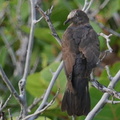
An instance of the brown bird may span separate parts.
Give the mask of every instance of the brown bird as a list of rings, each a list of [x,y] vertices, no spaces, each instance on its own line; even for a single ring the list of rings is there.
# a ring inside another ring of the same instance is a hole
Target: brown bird
[[[88,87],[88,82],[90,78],[90,74],[93,68],[96,67],[96,63],[98,62],[99,58],[100,51],[99,48],[99,42],[97,33],[94,31],[92,27],[89,23],[89,19],[87,15],[82,11],[78,9],[77,10],[73,10],[68,16],[66,22],[65,20],[65,24],[67,23],[71,23],[64,33],[62,43],[62,50],[64,65],[66,75],[67,79],[67,88],[64,94],[61,107],[62,111],[67,111],[68,115],[79,116],[88,114],[90,110],[90,99]]]

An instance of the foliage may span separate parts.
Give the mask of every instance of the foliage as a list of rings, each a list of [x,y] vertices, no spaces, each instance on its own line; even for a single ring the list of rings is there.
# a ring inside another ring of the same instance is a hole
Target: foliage
[[[20,0],[14,0],[8,1],[4,0],[0,0],[0,58],[0,65],[2,66],[12,83],[15,88],[18,89],[18,82],[22,76],[21,74],[15,75],[15,67],[12,61],[9,51],[9,47],[11,47],[15,54],[17,61],[20,62],[20,56],[19,54],[22,42],[21,41],[22,38],[19,37],[19,32],[21,32],[23,37],[24,35],[28,37],[30,28],[30,7],[27,1],[23,0],[20,6]],[[41,97],[44,93],[47,88],[52,76],[51,70],[54,73],[58,66],[60,62],[55,62],[56,57],[57,57],[61,50],[60,46],[58,44],[51,34],[51,32],[48,27],[45,21],[43,20],[36,25],[34,35],[34,44],[31,58],[31,62],[30,66],[32,70],[35,65],[37,59],[39,59],[39,63],[35,72],[28,76],[26,91],[27,89],[27,97],[28,105],[30,105],[35,97]],[[66,28],[63,24],[66,19],[67,14],[73,9],[80,7],[81,9],[85,1],[81,0],[43,0],[41,6],[46,11],[51,5],[55,5],[51,16],[51,20],[58,34],[62,39],[62,35]],[[37,120],[44,120],[44,117],[47,117],[46,120],[65,120],[70,119],[65,112],[61,112],[60,108],[61,102],[62,97],[65,90],[66,79],[63,70],[57,80],[53,88],[50,96],[49,101],[53,98],[58,88],[60,88],[60,92],[54,104],[43,113]],[[120,16],[120,0],[111,0],[97,15],[97,20],[102,23],[106,26],[116,31],[116,32],[120,32],[120,27],[115,18],[116,13]],[[115,105],[108,104],[104,108],[94,119],[101,120],[120,120],[120,113],[119,109],[120,109],[119,105]],[[109,62],[113,59],[117,60],[110,64],[110,70],[113,77],[119,69],[120,63],[119,64],[120,56],[120,37],[113,35],[111,38],[111,45],[114,50],[115,58],[108,59]],[[18,104],[14,98],[12,97],[7,106],[5,110],[7,117],[7,109],[10,108],[15,119],[19,113],[20,107],[19,109]],[[91,100],[92,104],[91,106],[94,107],[101,97],[104,94],[92,87],[90,87]],[[0,77],[0,96],[3,101],[6,100],[10,93],[6,86]],[[102,71],[96,71],[101,74],[97,76],[98,80],[103,84],[107,86],[109,81],[108,82],[106,71],[102,69]],[[91,21],[91,25],[92,25],[96,32],[103,32],[109,35],[109,32],[100,28],[94,21]],[[97,9],[99,5],[104,0],[95,0],[91,9],[93,11]],[[104,39],[100,36],[101,52],[107,48],[105,44]],[[6,38],[10,46],[8,47],[6,46],[5,41],[2,35]],[[120,92],[119,86],[118,85],[115,89]],[[82,117],[78,120],[82,120],[86,117]],[[38,19],[40,16],[38,12]],[[108,64],[106,62],[102,64]],[[35,110],[33,108],[32,112]]]

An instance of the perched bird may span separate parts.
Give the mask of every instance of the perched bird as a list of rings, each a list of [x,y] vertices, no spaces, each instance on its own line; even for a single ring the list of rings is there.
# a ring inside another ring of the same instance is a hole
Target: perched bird
[[[96,63],[98,62],[99,58],[100,51],[99,48],[99,42],[97,33],[94,31],[92,27],[89,23],[89,19],[85,12],[82,11],[78,9],[77,9],[70,12],[65,23],[70,23],[70,24],[64,33],[62,41],[62,53],[64,65],[64,67],[67,79],[67,87],[63,98],[61,107],[62,111],[67,111],[68,115],[79,116],[88,114],[90,110],[90,99],[88,87],[88,83],[90,78],[90,74],[93,68],[96,67]]]

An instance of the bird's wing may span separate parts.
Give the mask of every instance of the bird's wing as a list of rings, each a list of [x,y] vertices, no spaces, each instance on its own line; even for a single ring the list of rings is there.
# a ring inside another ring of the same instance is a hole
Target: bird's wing
[[[68,30],[64,33],[62,43],[62,55],[64,63],[64,66],[66,74],[68,80],[71,80],[72,79],[72,75],[73,67],[75,63],[76,54],[75,53],[74,47],[75,47],[73,38],[72,37],[73,34],[72,29],[66,29]]]
[[[98,63],[100,51],[99,48],[99,42],[97,33],[96,33],[90,25],[85,25],[87,26],[83,26],[77,29],[73,36],[77,43],[79,40],[79,51],[82,52],[82,53],[86,59],[88,64],[93,68],[94,66],[95,68],[97,61]]]

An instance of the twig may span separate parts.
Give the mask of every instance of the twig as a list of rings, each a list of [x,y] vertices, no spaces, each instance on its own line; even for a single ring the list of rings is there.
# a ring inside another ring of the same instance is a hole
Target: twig
[[[49,12],[45,12],[38,6],[40,5],[36,5],[36,9],[39,11],[46,21],[49,27],[52,32],[52,34],[59,44],[61,45],[61,40],[57,33],[56,32],[54,27],[51,21],[49,15],[50,17],[51,11],[52,13],[53,6],[47,11]]]
[[[43,96],[39,98],[35,98],[33,102],[28,108],[28,112],[31,112],[31,109],[35,107],[39,102],[43,100],[44,94]]]
[[[85,10],[84,9],[85,13],[87,13],[92,4],[94,0],[90,0],[89,4]]]
[[[104,53],[103,57],[102,55],[101,58],[98,60],[97,65],[99,65],[99,64],[107,55],[108,52],[109,54],[109,50],[105,50]]]
[[[92,120],[95,116],[103,107],[107,102],[107,101],[110,96],[110,94],[108,93],[104,93],[103,95],[97,104],[90,112],[85,119],[86,120]],[[119,79],[120,81],[120,69],[110,82],[108,86],[108,88],[112,88],[110,89],[114,88],[114,87],[118,81]]]
[[[7,86],[11,93],[11,95],[12,93],[15,98],[19,103],[21,106],[22,101],[20,97],[19,96],[19,95],[9,80],[6,75],[1,66],[0,67],[0,74],[3,80]]]
[[[23,119],[21,120],[25,120],[29,118],[37,115],[43,112],[49,107],[53,104],[56,98],[59,93],[59,89],[56,93],[56,94],[52,100],[42,109],[41,110],[36,112],[33,114],[29,115]]]
[[[11,98],[12,95],[10,95],[7,99],[4,104],[0,106],[0,112],[4,111],[3,110],[7,105],[7,104]]]
[[[82,11],[86,11],[84,10],[88,7],[89,3],[88,0],[85,0],[84,7],[83,5]]]
[[[98,14],[100,10],[104,8],[108,3],[110,0],[104,0],[102,4],[100,5],[99,5],[98,9],[97,9],[94,11],[93,12],[91,15],[92,16],[94,16]]]
[[[61,62],[59,66],[53,76],[47,89],[41,104],[35,112],[35,113],[41,110],[45,105],[47,101],[50,94],[52,88],[55,82],[63,67],[63,62]],[[38,115],[34,116],[30,118],[29,119],[29,120],[33,120],[37,117],[39,116],[36,116]]]
[[[72,116],[72,120],[76,120],[76,117],[74,116]]]
[[[107,70],[108,77],[111,81],[113,77],[111,76],[110,71],[108,66],[105,66],[106,72]]]
[[[98,34],[106,39],[106,43],[109,51],[111,54],[113,50],[112,49],[109,44],[110,40],[109,37],[113,35],[112,34],[106,35],[103,33]]]
[[[115,90],[110,87],[107,88],[106,86],[102,85],[96,80],[93,80],[91,81],[92,85],[93,86],[97,89],[104,93],[107,93],[116,98],[120,99],[120,92],[116,92]]]
[[[5,35],[1,29],[1,32],[0,33],[4,43],[5,43],[6,46],[8,50],[8,52],[11,58],[13,64],[15,67],[17,63],[16,59],[15,54],[7,39],[5,36]]]
[[[10,120],[14,120],[13,119],[9,108],[8,111]]]
[[[34,0],[30,0],[31,8],[31,27],[30,32],[28,45],[26,58],[24,72],[22,79],[19,81],[19,85],[20,95],[23,101],[23,106],[21,106],[21,110],[22,110],[20,117],[20,119],[25,117],[27,114],[27,110],[26,95],[25,87],[26,85],[26,80],[29,72],[30,62],[30,58],[32,50],[33,43],[34,39],[33,41],[34,32],[35,22],[33,21],[36,21],[35,5],[35,1]]]
[[[34,63],[34,65],[30,72],[30,74],[34,73],[36,70],[40,61],[40,59],[41,58],[37,57]]]
[[[107,100],[107,103],[114,104],[119,104],[120,102],[120,101],[117,101]]]
[[[103,29],[116,36],[120,37],[120,34],[112,29],[109,28],[104,26],[103,24],[98,22],[95,18],[91,17],[90,19],[92,22],[93,20],[95,24],[96,23],[99,27]]]

